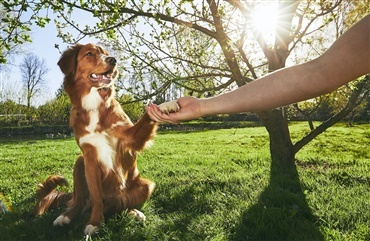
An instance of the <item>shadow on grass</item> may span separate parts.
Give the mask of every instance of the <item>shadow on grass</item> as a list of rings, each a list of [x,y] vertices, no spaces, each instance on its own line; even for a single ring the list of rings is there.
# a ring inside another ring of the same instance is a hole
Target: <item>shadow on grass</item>
[[[273,163],[271,166],[270,181],[268,186],[261,194],[257,203],[242,214],[242,218],[239,225],[230,239],[234,241],[255,240],[313,240],[317,241],[324,240],[323,236],[316,225],[317,220],[312,213],[305,199],[305,197],[300,185],[299,176],[295,167],[282,167]]]
[[[155,203],[156,209],[165,222],[158,226],[159,229],[164,230],[165,235],[157,240],[206,240],[208,235],[204,232],[204,228],[200,228],[198,229],[194,228],[194,224],[198,218],[208,214],[212,214],[213,210],[209,204],[209,200],[203,196],[205,198],[202,198],[200,193],[205,194],[211,191],[210,188],[204,189],[204,186],[198,183],[194,182],[170,198],[160,194],[160,197],[157,197]],[[168,188],[172,188],[170,185]]]
[[[68,240],[83,240],[83,234],[81,230],[83,230],[82,222],[79,220],[73,221],[73,225],[69,225],[57,228],[53,227],[53,221],[62,211],[62,209],[54,210],[45,214],[40,217],[35,217],[33,211],[34,198],[30,198],[25,200],[17,206],[21,207],[23,206],[27,207],[20,210],[16,206],[15,210],[4,214],[0,218],[0,232],[1,236],[0,240],[8,240],[10,241],[15,240],[19,241],[24,240],[26,241],[31,240],[53,240],[57,241]]]

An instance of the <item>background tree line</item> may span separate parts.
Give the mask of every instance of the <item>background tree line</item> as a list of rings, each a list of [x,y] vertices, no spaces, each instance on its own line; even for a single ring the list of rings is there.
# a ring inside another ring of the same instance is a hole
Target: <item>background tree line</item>
[[[71,108],[71,104],[69,98],[61,88],[57,93],[55,98],[37,107],[32,106],[30,107],[14,102],[16,101],[10,100],[0,101],[0,126],[7,127],[11,126],[50,125],[69,125],[69,113]],[[123,94],[118,100],[122,103],[127,113],[133,121],[137,121],[144,112],[144,102],[133,102],[128,104],[124,104],[125,102],[129,102],[133,100],[133,96]]]
[[[69,113],[71,106],[69,99],[61,87],[57,92],[55,98],[38,107],[23,105],[9,99],[0,101],[0,126],[6,127],[13,126],[48,125],[69,125]],[[313,121],[325,121],[331,116],[337,113],[342,108],[345,101],[336,99],[331,96],[323,96],[318,99],[320,102],[319,106],[315,101],[304,102],[287,107],[286,112],[287,119],[294,121],[308,121],[311,129],[315,129]],[[145,102],[141,101],[134,101],[134,96],[131,94],[122,94],[118,99],[126,112],[134,122],[138,120],[144,111]],[[362,103],[358,106],[348,115],[342,120],[353,126],[354,122],[370,122],[370,96],[367,96]],[[211,116],[202,118],[201,120],[208,121],[258,121],[258,116],[252,113],[242,113],[238,114]],[[166,97],[162,99],[168,100]],[[163,98],[161,96],[157,98]]]

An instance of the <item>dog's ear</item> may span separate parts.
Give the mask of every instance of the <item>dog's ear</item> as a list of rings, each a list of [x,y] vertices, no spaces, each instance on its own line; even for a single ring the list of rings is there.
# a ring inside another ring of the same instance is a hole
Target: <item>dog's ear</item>
[[[63,73],[67,76],[74,73],[76,69],[77,63],[77,56],[79,51],[83,45],[79,44],[77,44],[73,46],[68,48],[66,51],[64,51],[59,60],[58,63],[57,63]]]

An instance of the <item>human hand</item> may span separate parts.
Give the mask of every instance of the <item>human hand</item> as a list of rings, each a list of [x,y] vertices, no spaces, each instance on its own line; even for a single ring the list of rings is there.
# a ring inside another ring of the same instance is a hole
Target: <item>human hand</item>
[[[157,122],[165,122],[175,124],[177,124],[183,121],[195,119],[201,117],[201,111],[200,100],[194,97],[182,97],[177,100],[177,103],[181,109],[176,112],[172,113],[167,113],[161,112],[161,111],[158,106],[152,103],[149,103],[149,105],[145,107],[147,112],[151,119]]]

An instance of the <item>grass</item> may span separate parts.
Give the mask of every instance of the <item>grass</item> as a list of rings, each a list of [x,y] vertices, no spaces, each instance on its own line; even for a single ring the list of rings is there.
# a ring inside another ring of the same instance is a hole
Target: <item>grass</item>
[[[270,164],[267,133],[263,127],[192,132],[172,132],[161,133],[157,136],[154,146],[140,155],[138,160],[141,175],[156,182],[157,188],[151,199],[141,208],[147,217],[146,223],[139,223],[125,213],[118,214],[105,221],[99,233],[93,240],[218,240],[370,240],[370,150],[370,125],[366,124],[351,128],[339,123],[314,140],[297,154],[297,170],[288,175],[281,173]],[[36,219],[32,214],[36,184],[51,174],[59,174],[64,176],[72,183],[72,170],[74,162],[80,152],[73,139],[48,140],[38,139],[0,140],[0,194],[5,196],[12,209],[9,213],[0,214],[0,240],[84,240],[83,229],[88,216],[80,217],[67,227],[54,228],[51,223],[63,210],[51,211]],[[306,123],[295,123],[291,125],[292,139],[296,140],[303,136],[308,130]]]

